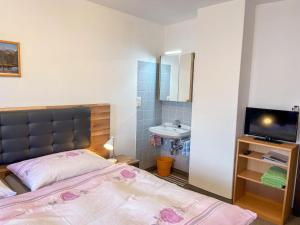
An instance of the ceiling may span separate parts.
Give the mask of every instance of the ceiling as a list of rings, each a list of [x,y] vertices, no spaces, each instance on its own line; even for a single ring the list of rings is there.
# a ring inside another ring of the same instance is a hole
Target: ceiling
[[[94,2],[105,6],[111,8],[151,21],[164,25],[168,25],[196,17],[198,8],[230,0],[89,0]]]

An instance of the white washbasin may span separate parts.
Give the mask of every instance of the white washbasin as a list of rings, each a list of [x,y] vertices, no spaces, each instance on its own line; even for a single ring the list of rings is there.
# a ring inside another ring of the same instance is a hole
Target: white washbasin
[[[190,136],[191,130],[189,126],[185,125],[181,125],[181,128],[179,128],[171,124],[167,123],[165,124],[153,127],[150,127],[149,130],[150,132],[163,138],[169,138],[178,139]]]

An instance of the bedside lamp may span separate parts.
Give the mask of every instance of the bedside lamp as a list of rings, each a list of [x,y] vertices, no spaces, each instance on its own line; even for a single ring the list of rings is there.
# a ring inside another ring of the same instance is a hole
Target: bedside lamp
[[[110,155],[110,159],[108,159],[108,160],[114,163],[118,162],[117,161],[116,157],[115,159],[114,148],[114,139],[116,138],[112,137],[104,144],[104,148],[112,153]]]

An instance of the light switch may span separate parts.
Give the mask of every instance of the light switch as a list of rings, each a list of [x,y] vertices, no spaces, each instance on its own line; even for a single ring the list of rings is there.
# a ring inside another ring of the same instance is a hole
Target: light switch
[[[137,97],[136,100],[137,107],[141,107],[142,105],[142,98],[141,97]]]

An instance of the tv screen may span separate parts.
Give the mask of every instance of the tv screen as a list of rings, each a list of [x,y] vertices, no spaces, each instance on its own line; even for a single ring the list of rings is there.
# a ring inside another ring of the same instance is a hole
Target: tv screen
[[[291,142],[296,142],[297,137],[298,123],[299,112],[290,111],[274,110],[269,109],[249,108],[249,106],[246,110],[245,126],[244,133],[248,135],[251,135],[266,138],[266,140],[279,140]]]

